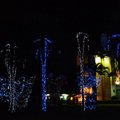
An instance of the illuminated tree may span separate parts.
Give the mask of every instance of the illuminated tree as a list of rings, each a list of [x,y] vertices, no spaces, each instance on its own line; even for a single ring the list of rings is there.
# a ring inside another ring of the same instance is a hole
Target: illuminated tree
[[[49,49],[48,48],[48,43],[53,43],[51,41],[46,38],[42,39],[38,39],[33,42],[36,43],[39,45],[39,48],[36,49],[36,57],[35,55],[36,58],[40,57],[40,61],[42,66],[42,110],[45,111],[46,111],[46,66],[48,54]]]
[[[27,104],[30,97],[30,95],[32,91],[32,85],[35,78],[33,77],[29,77],[17,75],[20,73],[17,70],[21,69],[18,66],[19,63],[22,66],[24,66],[21,61],[22,60],[18,60],[16,56],[16,46],[11,47],[11,45],[9,43],[5,45],[5,49],[1,51],[3,52],[2,53],[0,57],[2,57],[5,59],[2,62],[5,66],[4,70],[6,70],[6,76],[2,76],[1,74],[0,83],[0,97],[1,101],[6,102],[9,104],[9,109],[11,112],[15,112],[17,108],[19,109],[25,107],[26,107]],[[3,56],[4,54],[4,58]],[[22,68],[21,70],[23,70]]]

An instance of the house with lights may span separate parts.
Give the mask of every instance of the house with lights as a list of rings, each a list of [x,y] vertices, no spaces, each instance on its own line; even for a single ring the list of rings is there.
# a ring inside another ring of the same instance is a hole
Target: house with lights
[[[109,35],[109,36],[106,34],[102,34],[101,37],[101,47],[103,48],[102,51],[99,51],[98,54],[86,55],[84,62],[84,63],[86,67],[88,63],[89,64],[94,66],[94,65],[98,66],[99,70],[97,68],[95,72],[97,73],[95,75],[96,79],[96,93],[97,101],[105,101],[116,100],[120,100],[120,69],[119,65],[120,59],[120,49],[119,51],[120,44],[120,34],[114,35]],[[80,64],[80,59],[77,55],[77,65],[79,68]],[[85,85],[84,91],[88,90],[89,92],[91,88],[86,88],[86,86]],[[85,69],[84,74],[85,72],[85,76],[90,73]],[[97,87],[97,84],[100,77],[99,85]],[[92,61],[91,59],[90,55],[91,57],[92,55]],[[93,67],[89,68],[92,69]],[[94,61],[93,59],[94,57]],[[79,75],[79,72],[78,73]]]

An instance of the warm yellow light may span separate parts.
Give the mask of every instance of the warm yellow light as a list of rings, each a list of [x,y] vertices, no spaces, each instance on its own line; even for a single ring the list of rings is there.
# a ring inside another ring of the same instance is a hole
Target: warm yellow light
[[[89,91],[90,94],[94,93],[93,92],[92,86]]]
[[[117,71],[116,82],[115,83],[116,85],[120,85],[119,76],[119,71]]]
[[[84,87],[84,93],[86,94],[90,93],[88,94],[92,94],[93,92],[92,86],[91,88]],[[81,91],[82,93],[82,88]]]
[[[78,103],[81,103],[82,101],[82,97],[80,98],[78,98]]]
[[[110,58],[107,56],[105,56],[104,59],[104,63],[106,67],[109,67],[110,63]]]
[[[73,97],[70,97],[70,100],[73,101]]]
[[[95,62],[96,64],[101,63],[101,57],[97,56],[95,56]]]
[[[84,89],[84,93],[86,94],[89,93],[89,90],[86,86]]]

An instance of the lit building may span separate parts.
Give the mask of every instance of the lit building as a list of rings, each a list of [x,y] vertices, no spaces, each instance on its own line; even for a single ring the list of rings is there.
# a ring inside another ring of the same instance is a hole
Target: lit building
[[[98,69],[94,70],[96,73],[96,82],[97,100],[100,101],[105,101],[114,100],[112,99],[120,100],[120,62],[119,64],[120,58],[120,35],[112,35],[111,37],[106,35],[107,34],[102,34],[102,39],[101,39],[103,50],[100,54],[92,55],[86,55],[84,61],[85,66],[93,65],[96,64],[96,67],[98,64]],[[77,66],[80,67],[80,59],[77,55]],[[89,71],[86,72],[86,68],[84,72],[86,77],[87,75],[88,77]],[[99,86],[97,86],[100,75],[101,77]],[[95,61],[91,60],[90,56],[93,56]],[[87,88],[85,88],[84,91],[85,92],[89,89]],[[80,72],[78,71],[77,75],[79,75]],[[114,41],[113,41],[112,39],[114,39]],[[93,69],[91,66],[91,69]],[[91,91],[93,90],[92,88]],[[112,43],[114,42],[114,44]]]
[[[104,75],[102,75],[100,84],[97,88],[97,100],[111,100],[112,94],[113,94],[112,91],[112,77],[109,77],[108,74],[109,73],[111,72],[111,61],[110,57],[106,56],[104,58],[100,58],[102,57],[96,55],[95,58],[95,63],[98,64],[99,64],[99,63],[103,65],[103,67],[107,68],[105,69],[103,69],[102,72],[104,72]],[[96,72],[96,83],[97,81],[97,77],[98,79],[100,75],[98,75],[100,74]]]
[[[117,72],[117,76],[109,76],[109,75],[112,71],[114,66],[111,66],[112,62],[111,64],[111,59],[109,56],[104,56],[102,59],[100,56],[96,55],[94,56],[95,60],[95,64],[97,65],[98,64],[103,66],[104,67],[98,70],[95,71],[100,71],[98,72],[96,72],[96,83],[97,89],[96,87],[97,91],[96,89],[97,93],[97,100],[100,101],[104,100],[108,101],[106,100],[110,100],[114,97],[117,96],[119,99],[119,94],[117,92],[119,87],[118,86],[120,85],[119,72],[118,70]],[[84,89],[85,94],[89,92],[89,94],[92,94],[93,88],[89,88],[89,90],[86,86]],[[100,72],[104,74],[101,75],[100,83],[98,87],[97,85],[98,83],[98,79],[100,78],[100,73],[98,73]],[[89,74],[90,73],[85,71],[85,74]],[[118,63],[114,63],[116,66],[117,64]],[[78,63],[77,65],[79,65]],[[88,61],[88,58],[87,59]]]

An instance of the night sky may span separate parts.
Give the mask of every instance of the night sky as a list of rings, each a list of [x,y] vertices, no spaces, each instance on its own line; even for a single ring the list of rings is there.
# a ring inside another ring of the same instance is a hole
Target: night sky
[[[100,49],[100,37],[101,33],[106,32],[104,33],[110,34],[119,33],[120,29],[119,3],[113,2],[107,3],[103,2],[99,3],[94,3],[90,1],[89,2],[85,1],[79,2],[77,0],[62,2],[50,0],[49,2],[44,0],[44,2],[37,2],[30,0],[24,0],[24,2],[20,1],[17,3],[12,3],[12,1],[3,4],[1,8],[0,21],[0,44],[2,45],[6,43],[6,42],[15,43],[23,48],[23,51],[30,53],[30,52],[32,48],[32,41],[36,39],[41,36],[44,36],[53,41],[52,49],[51,53],[52,52],[48,62],[49,66],[49,71],[58,72],[64,73],[70,76],[72,75],[73,71],[75,71],[76,60],[77,50],[77,45],[75,37],[76,33],[80,31],[87,32],[89,33],[90,37],[90,48],[92,51],[96,51]],[[61,51],[61,54],[58,53]]]

